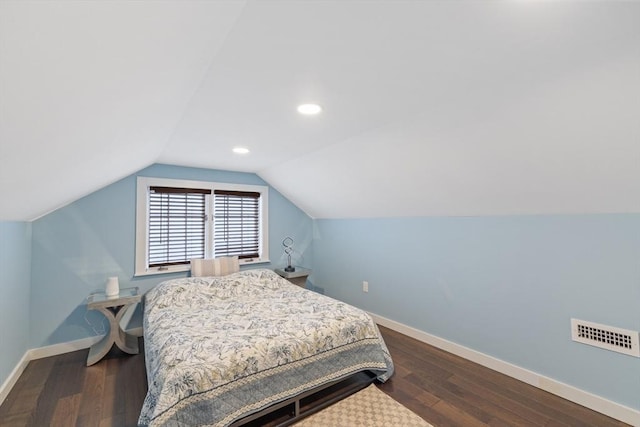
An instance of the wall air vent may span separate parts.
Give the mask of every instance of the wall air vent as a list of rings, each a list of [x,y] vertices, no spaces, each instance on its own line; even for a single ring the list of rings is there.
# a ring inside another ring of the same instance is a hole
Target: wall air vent
[[[640,357],[640,333],[637,331],[633,331],[576,319],[571,319],[572,340],[578,342],[621,353],[637,357]]]

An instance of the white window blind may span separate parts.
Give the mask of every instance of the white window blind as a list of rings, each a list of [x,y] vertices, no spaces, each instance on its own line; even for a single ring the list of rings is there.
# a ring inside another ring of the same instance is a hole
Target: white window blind
[[[182,264],[188,264],[192,258],[205,258],[206,196],[212,192],[208,189],[179,188],[163,187],[149,187],[148,251],[148,259],[149,267],[159,267]]]
[[[189,271],[191,259],[238,255],[242,266],[269,262],[268,243],[268,208],[269,190],[267,186],[151,177],[137,177],[135,276]]]
[[[260,199],[261,193],[240,191],[214,190],[214,251],[215,257],[224,256],[237,256],[241,259],[256,258],[260,257]]]

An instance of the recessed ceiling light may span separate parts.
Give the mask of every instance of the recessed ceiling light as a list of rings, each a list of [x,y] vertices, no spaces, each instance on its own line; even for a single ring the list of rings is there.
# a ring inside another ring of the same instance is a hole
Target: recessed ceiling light
[[[247,148],[243,147],[235,147],[231,150],[235,153],[238,154],[247,154],[251,151]]]
[[[322,107],[316,104],[302,104],[297,107],[297,111],[302,114],[309,115],[314,115],[319,113],[322,111]]]

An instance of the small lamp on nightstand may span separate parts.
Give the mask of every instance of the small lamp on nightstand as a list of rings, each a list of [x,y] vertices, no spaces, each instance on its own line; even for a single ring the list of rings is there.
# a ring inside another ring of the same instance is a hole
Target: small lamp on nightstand
[[[292,266],[291,261],[291,252],[293,251],[293,247],[294,241],[291,237],[286,237],[283,241],[282,243],[285,249],[284,250],[288,257],[288,263],[287,267],[284,268],[284,271],[289,272],[294,272],[296,268]]]
[[[117,297],[119,294],[119,283],[117,275],[116,277],[109,277],[106,284],[105,289],[105,295],[108,297]]]

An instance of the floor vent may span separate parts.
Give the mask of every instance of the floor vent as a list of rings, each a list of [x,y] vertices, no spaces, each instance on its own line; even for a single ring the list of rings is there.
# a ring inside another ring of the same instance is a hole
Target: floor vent
[[[625,354],[637,357],[640,357],[639,332],[599,324],[582,320],[575,319],[571,319],[572,336],[572,340],[582,343]]]

